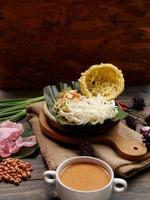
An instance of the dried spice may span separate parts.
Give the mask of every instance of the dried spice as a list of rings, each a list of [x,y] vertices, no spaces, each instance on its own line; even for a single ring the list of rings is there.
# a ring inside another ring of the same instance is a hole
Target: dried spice
[[[82,156],[93,156],[94,158],[95,155],[94,150],[91,143],[83,143],[79,145],[80,153]]]
[[[136,119],[131,116],[127,116],[126,119],[126,125],[130,128],[134,130],[136,130],[137,124]]]
[[[129,120],[129,128],[131,123],[132,124],[134,123],[130,122],[134,120],[135,122],[144,126],[146,125],[146,121],[145,120],[147,116],[145,116],[147,115],[136,110],[124,103],[117,102],[118,106],[122,109],[127,113],[129,114],[127,115],[133,118],[132,120]],[[128,119],[127,117],[127,123],[126,123],[128,126]]]
[[[150,125],[150,116],[149,114],[146,118],[145,116],[145,122],[148,124],[146,125]]]
[[[9,158],[7,158],[0,161],[0,181],[2,181],[12,183],[18,185],[24,180],[30,177],[31,175],[32,167],[30,163],[19,159]]]
[[[141,111],[144,110],[145,104],[145,103],[144,99],[140,96],[136,96],[132,98],[132,107],[133,109]]]

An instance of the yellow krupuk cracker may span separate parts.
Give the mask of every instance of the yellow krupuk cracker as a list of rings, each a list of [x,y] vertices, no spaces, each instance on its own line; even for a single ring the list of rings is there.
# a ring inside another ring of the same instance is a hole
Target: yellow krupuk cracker
[[[100,95],[106,98],[106,100],[112,100],[118,97],[124,89],[124,78],[121,70],[120,70],[115,66],[111,64],[107,63],[103,64],[102,62],[101,64],[92,66],[87,70],[85,72],[81,73],[81,76],[78,81],[80,86],[81,92],[84,95],[88,97]]]

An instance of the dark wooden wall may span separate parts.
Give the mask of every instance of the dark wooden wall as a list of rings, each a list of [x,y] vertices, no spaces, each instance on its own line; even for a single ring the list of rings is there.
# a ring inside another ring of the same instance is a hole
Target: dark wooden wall
[[[25,87],[42,87],[50,83],[55,83],[58,81],[65,81],[74,80],[81,76],[79,74],[93,64],[104,62],[109,62],[114,64],[123,70],[127,84],[133,84],[150,83],[150,0],[0,0],[0,87],[14,88]]]

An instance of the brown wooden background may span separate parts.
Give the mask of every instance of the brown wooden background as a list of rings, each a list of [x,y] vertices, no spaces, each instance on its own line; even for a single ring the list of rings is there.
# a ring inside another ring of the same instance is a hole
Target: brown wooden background
[[[127,83],[132,84],[150,83],[150,0],[0,0],[0,87],[14,88],[25,87],[42,87],[50,83],[55,83],[58,81],[65,81],[74,80],[80,77],[80,73],[93,64],[104,62],[110,62],[122,69]]]

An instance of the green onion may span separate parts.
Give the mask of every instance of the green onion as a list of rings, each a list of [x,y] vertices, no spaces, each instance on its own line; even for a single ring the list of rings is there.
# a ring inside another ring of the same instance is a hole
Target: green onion
[[[37,102],[42,101],[44,100],[44,96],[40,96],[42,97],[28,98],[12,99],[0,99],[0,121],[8,120],[13,121],[17,121],[25,117],[26,113],[26,110],[27,106],[33,103]]]

